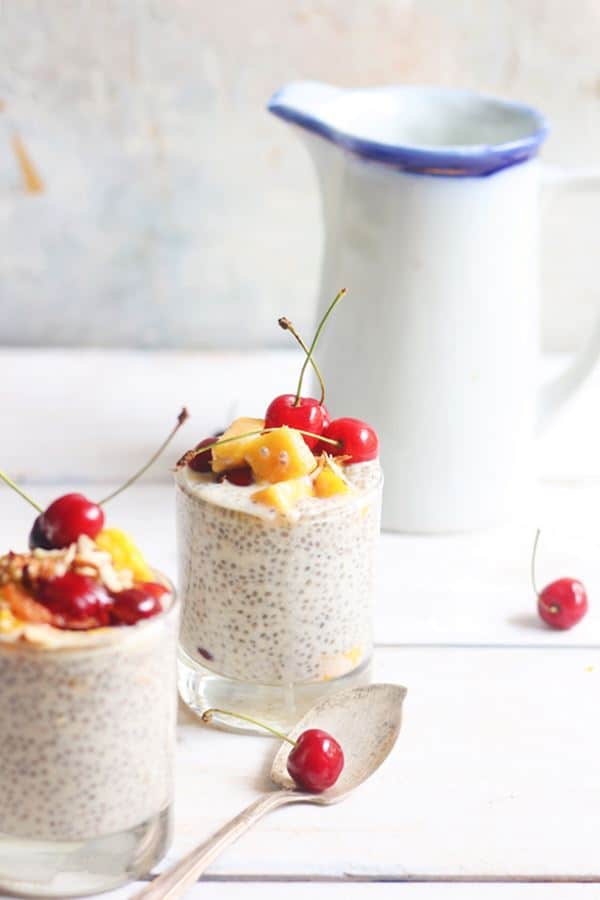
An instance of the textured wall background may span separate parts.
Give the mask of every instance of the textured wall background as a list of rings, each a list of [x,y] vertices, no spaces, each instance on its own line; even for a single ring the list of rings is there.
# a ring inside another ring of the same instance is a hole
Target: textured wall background
[[[283,311],[307,328],[314,308],[321,238],[316,186],[309,160],[295,134],[263,111],[270,93],[288,80],[309,77],[352,86],[415,81],[473,87],[536,103],[549,115],[554,129],[544,157],[559,164],[595,165],[600,153],[600,4],[595,0],[462,0],[249,0],[219,3],[191,0],[0,0],[0,339],[1,343],[200,346],[282,343],[274,318]],[[585,333],[600,301],[597,240],[600,197],[578,195],[545,200],[544,326],[547,346],[570,347]]]

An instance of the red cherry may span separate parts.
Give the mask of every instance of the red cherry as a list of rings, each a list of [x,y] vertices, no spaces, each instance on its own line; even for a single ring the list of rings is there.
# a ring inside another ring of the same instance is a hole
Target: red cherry
[[[73,629],[88,629],[109,624],[109,612],[113,601],[103,586],[92,578],[68,570],[64,575],[50,579],[41,580],[36,584],[35,599],[52,612],[54,619],[53,624],[60,628]]]
[[[580,581],[570,578],[562,578],[547,585],[538,596],[538,611],[540,616],[547,624],[556,629],[566,630],[578,623],[586,614],[588,607],[588,600],[584,586]]]
[[[319,729],[309,729],[301,734],[298,738],[295,745],[288,756],[287,767],[289,773],[298,786],[308,791],[318,793],[323,791],[335,784],[342,770],[344,763],[344,755],[341,747],[337,741],[326,732]]]
[[[39,514],[36,518],[30,533],[28,543],[31,550],[38,548],[48,550],[53,548],[52,544],[45,535],[43,523],[43,514]]]
[[[192,458],[188,463],[189,468],[196,472],[203,473],[210,472],[212,469],[212,451],[209,450],[202,453],[199,453]],[[197,449],[214,443],[216,438],[212,437],[208,437],[199,442],[194,449]]]
[[[329,420],[329,415],[325,407],[317,399],[301,397],[298,407],[296,404],[296,394],[285,394],[277,397],[270,403],[265,415],[265,428],[274,428],[286,425],[300,430],[312,432],[316,434],[322,434],[325,425]],[[317,445],[318,439],[304,436],[305,442],[311,449]]]
[[[147,585],[143,584],[139,586],[112,593],[113,603],[111,611],[112,619],[116,624],[133,625],[141,619],[152,617],[162,612],[162,605],[159,598],[155,594],[155,584],[149,592]]]
[[[104,524],[104,512],[100,506],[79,493],[72,493],[57,498],[35,521],[30,537],[30,546],[42,546],[46,548],[63,548],[75,542],[82,534],[94,539],[102,529]],[[44,543],[33,543],[42,539]]]
[[[254,477],[251,468],[248,466],[244,466],[232,469],[231,469],[223,473],[219,477],[218,481],[226,481],[239,486],[248,486],[254,482]]]
[[[170,592],[169,589],[163,584],[155,582],[139,582],[134,586],[144,591],[148,594],[154,597],[159,598]]]
[[[325,437],[338,441],[340,445],[336,450],[329,444],[319,445],[319,449],[335,455],[345,455],[350,457],[348,463],[357,463],[377,458],[379,450],[379,442],[377,434],[371,426],[360,420],[348,417],[344,417],[331,421],[323,433]]]

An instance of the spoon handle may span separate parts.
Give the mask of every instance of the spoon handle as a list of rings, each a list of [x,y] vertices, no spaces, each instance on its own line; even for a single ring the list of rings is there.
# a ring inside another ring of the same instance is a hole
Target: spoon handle
[[[160,875],[146,887],[134,895],[130,900],[174,900],[183,896],[216,857],[268,812],[288,802],[298,799],[298,795],[293,792],[282,789],[268,793],[259,798],[226,824],[205,842],[191,851],[173,866]]]

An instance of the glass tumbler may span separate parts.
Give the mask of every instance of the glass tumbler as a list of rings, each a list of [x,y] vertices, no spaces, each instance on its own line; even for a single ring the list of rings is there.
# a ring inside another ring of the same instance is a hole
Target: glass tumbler
[[[56,897],[104,891],[147,873],[164,854],[170,841],[176,706],[176,646],[179,610],[174,591],[169,606],[161,615],[138,622],[135,626],[112,627],[93,632],[60,632],[67,636],[66,645],[0,642],[0,888],[12,893]]]
[[[182,599],[182,619],[179,647],[179,691],[187,706],[199,713],[211,706],[244,713],[285,729],[290,725],[324,692],[368,682],[372,645],[375,554],[379,532],[382,480],[380,475],[368,489],[344,497],[342,502],[321,501],[307,505],[297,520],[267,519],[242,509],[229,508],[199,496],[184,474],[176,479],[179,582]]]

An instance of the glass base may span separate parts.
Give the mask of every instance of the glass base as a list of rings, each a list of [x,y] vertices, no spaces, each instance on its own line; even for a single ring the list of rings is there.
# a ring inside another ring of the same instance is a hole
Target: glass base
[[[186,705],[195,713],[201,716],[204,711],[210,708],[218,708],[251,716],[286,733],[322,696],[343,690],[371,683],[371,660],[367,660],[358,667],[342,677],[319,682],[284,685],[268,685],[245,682],[221,676],[191,659],[180,646],[178,665],[178,683],[180,696]],[[227,730],[239,732],[266,734],[263,730],[248,723],[231,719],[217,721],[213,723]]]
[[[82,841],[64,842],[38,841],[12,837],[0,833],[0,890],[23,896],[54,897],[63,898],[106,891],[146,875],[165,854],[171,842],[171,806],[142,824],[121,832]]]

